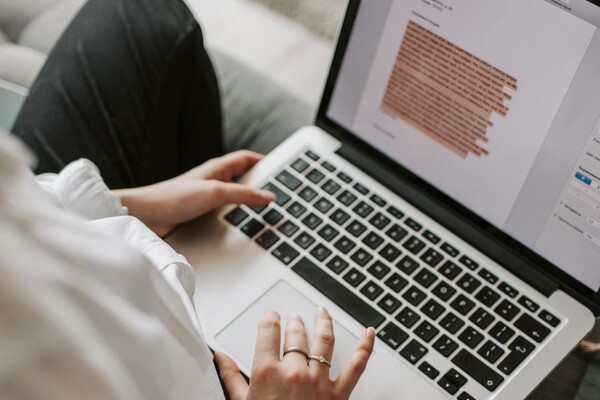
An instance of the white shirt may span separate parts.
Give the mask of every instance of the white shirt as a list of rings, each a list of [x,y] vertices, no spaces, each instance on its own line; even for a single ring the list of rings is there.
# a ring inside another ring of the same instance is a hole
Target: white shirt
[[[0,399],[105,400],[169,399],[223,400],[223,394],[193,306],[194,274],[188,262],[138,220],[129,216],[117,197],[108,190],[94,165],[86,160],[77,161],[58,174],[45,174],[36,178],[29,172],[29,155],[16,140],[0,133]]]

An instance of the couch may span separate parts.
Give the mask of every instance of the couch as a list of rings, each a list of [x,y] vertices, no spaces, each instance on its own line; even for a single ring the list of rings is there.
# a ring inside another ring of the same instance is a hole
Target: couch
[[[221,86],[225,119],[226,149],[231,150],[246,148],[267,152],[296,129],[311,122],[327,72],[337,25],[341,17],[344,0],[187,0],[201,22]],[[85,0],[0,0],[0,79],[26,88],[30,86],[57,38]],[[530,398],[535,399],[586,400],[599,397],[597,390],[600,380],[600,362],[591,366],[579,395],[577,392],[591,358],[578,350],[560,365]],[[596,327],[593,339],[600,342],[600,326]]]

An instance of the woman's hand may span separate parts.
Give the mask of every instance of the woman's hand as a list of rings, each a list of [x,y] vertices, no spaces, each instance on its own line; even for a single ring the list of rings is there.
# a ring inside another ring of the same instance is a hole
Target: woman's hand
[[[337,400],[348,399],[365,369],[373,349],[375,333],[374,328],[369,328],[359,342],[352,359],[336,380],[332,381],[329,376],[329,366],[316,360],[307,361],[306,356],[298,352],[288,353],[280,360],[280,318],[277,313],[271,312],[264,315],[259,325],[255,356],[252,368],[250,384],[248,385],[233,360],[222,353],[215,354],[222,378],[232,400]],[[333,322],[326,310],[319,308],[316,313],[314,337],[309,355],[321,356],[330,361],[333,355],[334,343]],[[292,347],[308,349],[307,336],[303,320],[293,315],[288,321],[285,334],[284,349]]]
[[[241,203],[252,207],[263,206],[275,200],[275,195],[269,191],[256,190],[247,186],[231,182],[234,177],[247,171],[262,159],[261,155],[248,151],[238,151],[219,158],[210,160],[184,174],[172,179],[149,186],[139,188],[119,190],[115,192],[121,199],[123,205],[129,208],[129,214],[138,218],[160,236],[164,236],[170,232],[178,225],[196,218],[226,204]]]

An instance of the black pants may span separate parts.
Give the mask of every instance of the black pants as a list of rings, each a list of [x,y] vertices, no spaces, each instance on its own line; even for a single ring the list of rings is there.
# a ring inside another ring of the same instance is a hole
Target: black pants
[[[204,48],[202,35],[198,24],[182,0],[90,0],[79,13],[58,42],[33,86],[13,128],[14,132],[34,151],[38,158],[36,173],[57,172],[70,162],[84,157],[96,163],[109,187],[113,189],[145,185],[175,176],[223,152],[221,111],[218,86],[212,65]]]

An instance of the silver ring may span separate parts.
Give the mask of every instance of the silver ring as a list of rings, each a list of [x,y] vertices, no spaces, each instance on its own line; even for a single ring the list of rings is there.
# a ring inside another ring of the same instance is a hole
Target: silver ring
[[[309,358],[308,351],[305,349],[301,347],[297,346],[293,346],[285,349],[284,348],[283,357],[289,353],[293,353],[294,352],[302,354],[306,357],[306,358],[308,362]]]
[[[310,362],[312,360],[318,361],[318,362],[327,366],[330,368],[331,368],[331,363],[323,356],[318,356],[310,355],[312,356],[308,356],[308,362]]]

